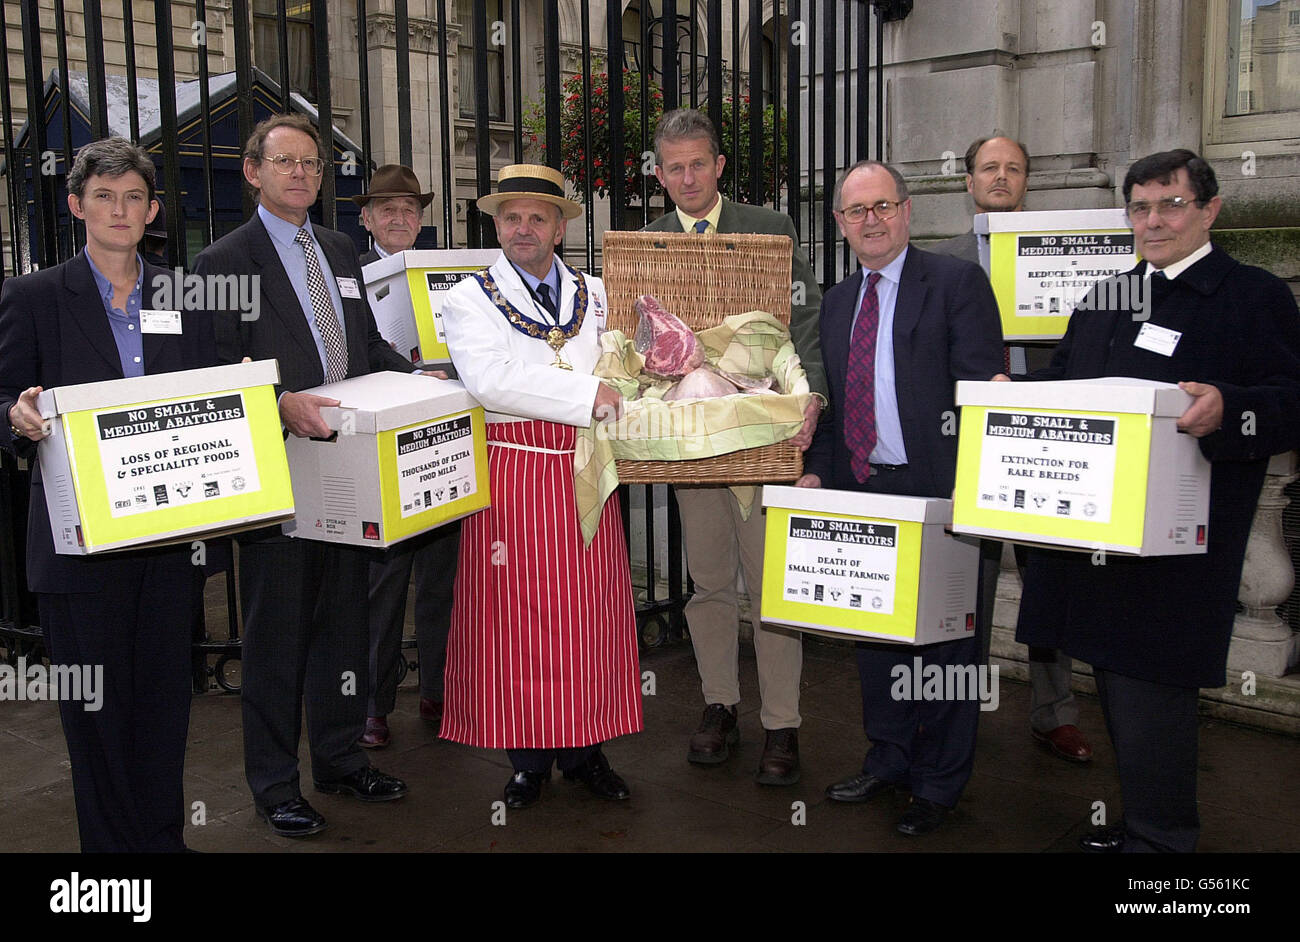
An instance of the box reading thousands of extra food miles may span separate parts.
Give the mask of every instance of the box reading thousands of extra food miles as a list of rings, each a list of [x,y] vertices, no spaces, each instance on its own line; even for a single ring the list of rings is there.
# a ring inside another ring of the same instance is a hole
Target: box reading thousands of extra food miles
[[[489,506],[489,494],[484,411],[459,382],[411,374],[377,372],[304,391],[340,401],[340,406],[321,408],[321,415],[334,433],[327,441],[290,436],[286,443],[298,512],[282,529],[293,537],[383,548]]]
[[[944,530],[951,516],[951,502],[947,500],[768,485],[763,490],[766,521],[761,612],[763,621],[834,636],[924,644],[966,637],[974,633],[979,563],[979,541],[955,538]]]
[[[1008,212],[975,215],[974,222],[981,263],[990,277],[1000,311],[1005,340],[1055,340],[1063,336],[1071,313],[1095,283],[1130,269],[1137,263],[1133,237],[1123,209],[1091,209],[1083,210]],[[1109,299],[1121,304],[1126,298]]]
[[[39,455],[55,550],[62,555],[80,555],[192,539],[277,523],[292,516],[294,506],[274,388],[279,379],[277,363],[270,360],[53,388],[40,393],[36,405],[50,422],[50,436],[40,442]]]
[[[959,382],[955,399],[962,411],[952,529],[958,532],[1034,544],[1144,556],[1197,554],[1206,552],[1211,466],[1201,453],[1196,437],[1177,432],[1176,421],[1193,399],[1175,385],[1133,378],[1107,378],[1056,382]]]
[[[441,316],[442,303],[447,291],[469,274],[490,266],[501,256],[498,250],[426,250],[412,249],[374,261],[363,268],[366,289],[377,325],[383,337],[415,365],[443,365],[450,362]]]

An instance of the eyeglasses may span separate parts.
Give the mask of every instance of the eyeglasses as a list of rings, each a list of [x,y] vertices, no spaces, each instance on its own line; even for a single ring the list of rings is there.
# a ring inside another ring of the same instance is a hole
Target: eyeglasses
[[[1193,206],[1200,206],[1202,201],[1194,200],[1188,200],[1180,196],[1161,198],[1157,201],[1137,200],[1129,202],[1125,208],[1126,216],[1132,221],[1136,219],[1145,220],[1153,208],[1159,216],[1165,219],[1175,219],[1180,217]]]
[[[854,224],[862,222],[867,216],[868,212],[873,212],[878,219],[883,221],[891,219],[896,216],[901,205],[900,201],[881,200],[869,206],[858,204],[836,212],[847,222]]]
[[[271,162],[274,168],[278,173],[286,175],[291,174],[297,165],[301,164],[305,172],[311,176],[318,176],[322,174],[324,167],[324,162],[318,157],[297,158],[289,155],[281,154],[263,157],[262,159]]]

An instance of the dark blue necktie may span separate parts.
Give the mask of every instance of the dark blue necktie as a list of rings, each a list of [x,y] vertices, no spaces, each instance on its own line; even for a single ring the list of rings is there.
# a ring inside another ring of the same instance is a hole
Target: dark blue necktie
[[[537,290],[543,305],[550,314],[555,323],[559,324],[558,308],[555,301],[551,296],[550,287],[545,283],[539,283]]]
[[[702,219],[697,221],[694,227],[694,232],[702,234],[706,233],[709,224],[707,219]]]

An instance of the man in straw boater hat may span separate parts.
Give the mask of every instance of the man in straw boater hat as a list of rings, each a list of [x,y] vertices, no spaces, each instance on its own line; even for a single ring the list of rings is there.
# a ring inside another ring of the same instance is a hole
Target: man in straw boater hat
[[[464,520],[448,649],[442,737],[469,745],[507,750],[515,773],[504,790],[507,807],[522,808],[536,802],[555,762],[566,778],[581,781],[600,798],[626,799],[630,790],[601,752],[603,741],[642,729],[635,625],[627,555],[618,503],[607,502],[591,545],[584,546],[577,513],[573,455],[577,429],[618,414],[622,397],[592,375],[608,308],[601,279],[577,272],[555,256],[568,220],[580,214],[580,206],[564,197],[563,176],[548,167],[521,163],[500,170],[498,193],[479,198],[478,208],[493,215],[503,255],[492,267],[463,280],[447,293],[442,312],[448,346],[462,382],[487,410],[491,507]]]
[[[370,679],[365,728],[359,744],[366,748],[384,748],[392,741],[386,717],[395,709],[409,587],[414,575],[415,589],[414,617],[419,659],[419,716],[436,731],[442,716],[444,665],[460,526],[453,522],[391,548],[381,560],[370,562],[369,603]],[[361,209],[361,222],[375,240],[372,250],[361,257],[363,266],[413,248],[420,231],[422,216],[435,194],[422,191],[414,170],[401,164],[386,164],[375,170],[367,192],[350,197]],[[443,371],[433,371],[436,376],[447,378]]]

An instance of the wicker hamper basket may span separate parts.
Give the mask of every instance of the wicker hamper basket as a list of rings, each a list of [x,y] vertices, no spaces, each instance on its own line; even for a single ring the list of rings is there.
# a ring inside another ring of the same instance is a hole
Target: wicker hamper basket
[[[729,316],[759,309],[790,325],[792,242],[782,235],[734,234],[709,235],[611,230],[605,233],[603,244],[603,277],[609,305],[608,327],[632,336],[638,323],[634,303],[641,294],[651,294],[695,332],[717,325]],[[802,453],[787,441],[710,458],[681,461],[616,461],[621,484],[761,484],[796,480],[802,473]]]

